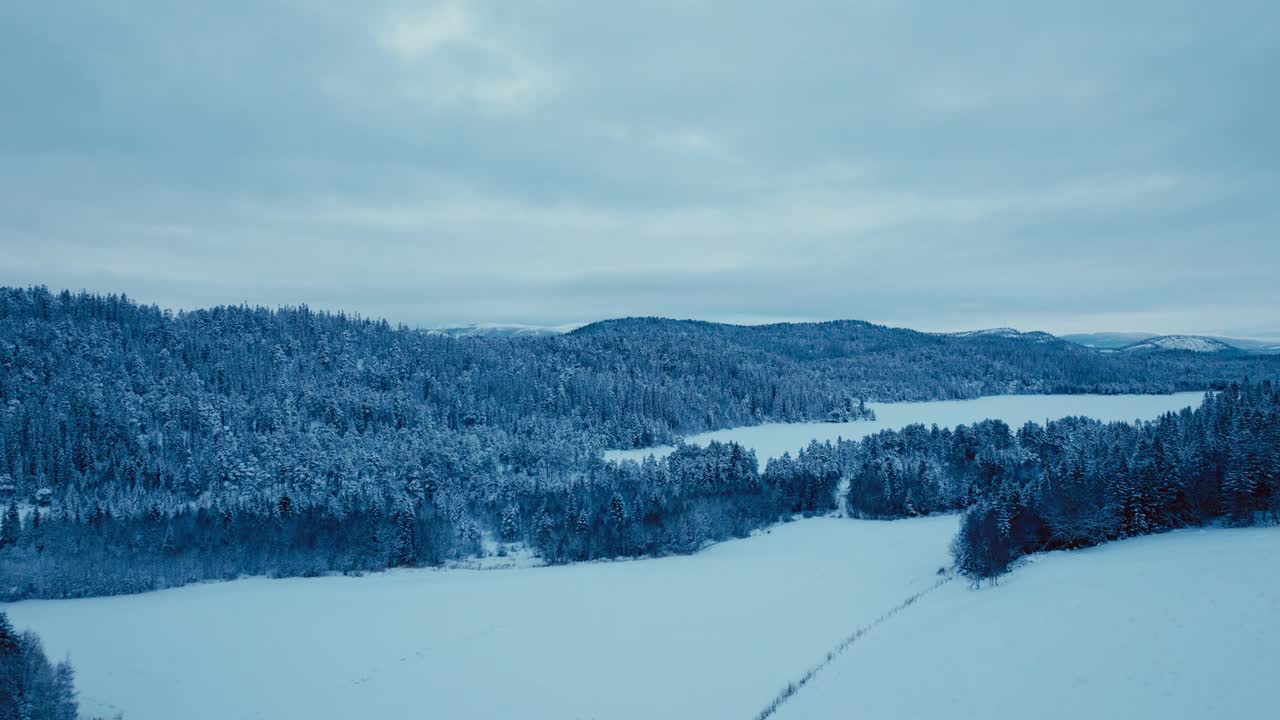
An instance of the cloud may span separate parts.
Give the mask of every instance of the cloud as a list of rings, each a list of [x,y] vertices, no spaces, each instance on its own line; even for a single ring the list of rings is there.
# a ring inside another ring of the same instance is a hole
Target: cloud
[[[471,106],[494,110],[514,110],[534,106],[555,94],[561,81],[560,75],[524,48],[518,40],[489,21],[470,6],[446,2],[423,11],[397,12],[381,19],[375,25],[374,36],[378,46],[397,60],[400,66],[401,89],[414,98],[445,108]]]
[[[457,5],[445,4],[414,17],[398,17],[385,20],[378,36],[382,46],[406,59],[413,60],[447,49],[451,46],[466,45],[472,24],[470,16]]]
[[[655,136],[655,143],[658,147],[677,152],[708,156],[716,156],[727,157],[729,153],[722,140],[710,133],[692,128],[682,128],[660,132]]]
[[[1169,0],[1160,10],[1095,1],[1017,9],[996,0],[927,8],[899,3],[802,3],[785,11],[724,1],[643,3],[370,0],[366,3],[236,2],[199,5],[49,0],[16,5],[0,26],[0,98],[0,282],[118,291],[182,308],[223,302],[308,303],[419,324],[506,321],[555,324],[637,312],[724,319],[856,317],[934,329],[1003,325],[1050,329],[1272,332],[1280,290],[1276,284],[1280,148],[1268,123],[1280,110],[1276,94],[1260,92],[1280,69],[1280,52],[1270,32],[1280,13],[1260,6],[1249,24],[1193,0]]]
[[[1015,188],[997,192],[953,188],[945,191],[888,191],[864,175],[821,168],[752,182],[753,189],[730,206],[692,201],[676,207],[648,208],[565,201],[547,203],[472,189],[443,179],[425,179],[392,202],[361,202],[339,195],[322,195],[285,204],[247,197],[231,205],[189,208],[170,217],[148,210],[149,197],[118,198],[104,208],[69,212],[61,222],[37,229],[33,251],[0,266],[10,277],[35,276],[61,258],[58,273],[71,282],[109,290],[112,278],[130,287],[146,281],[233,294],[228,301],[311,302],[336,294],[384,306],[392,299],[418,296],[428,309],[409,315],[397,307],[393,319],[429,323],[496,320],[572,321],[593,319],[569,308],[576,302],[609,314],[660,312],[680,315],[830,317],[884,315],[891,306],[917,313],[928,294],[967,295],[983,307],[1000,306],[1008,295],[1021,293],[1025,304],[1075,295],[1078,274],[1091,271],[1095,281],[1142,283],[1137,279],[1079,266],[1067,246],[1050,252],[1019,242],[1020,227],[1051,213],[1095,218],[1185,199],[1194,189],[1179,181],[1149,177],[1083,178],[1039,188]],[[450,316],[473,307],[493,307],[494,316]],[[530,314],[512,318],[518,304],[534,307]],[[77,240],[84,227],[95,227],[92,239]],[[987,298],[973,288],[1001,289]],[[1213,265],[1198,262],[1193,270],[1204,273]]]

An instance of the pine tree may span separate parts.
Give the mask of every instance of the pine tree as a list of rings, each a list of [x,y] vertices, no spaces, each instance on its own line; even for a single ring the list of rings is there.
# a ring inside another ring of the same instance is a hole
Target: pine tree
[[[1254,508],[1254,500],[1257,479],[1251,471],[1249,459],[1249,444],[1245,432],[1237,425],[1233,425],[1228,432],[1226,439],[1227,451],[1227,460],[1222,485],[1222,494],[1226,513],[1233,522],[1242,524],[1248,522]]]
[[[75,689],[73,668],[68,660],[63,660],[55,666],[54,691],[52,720],[76,720],[78,712],[77,694]]]
[[[614,492],[610,499],[608,512],[611,522],[617,527],[621,527],[627,524],[627,514],[626,505],[624,500],[620,493]]]
[[[409,567],[417,565],[416,516],[413,505],[405,498],[399,504],[393,516],[394,531],[392,543],[391,566]]]
[[[0,611],[0,720],[22,720],[22,700],[20,696],[23,671],[24,666],[19,638],[5,612]]]
[[[18,640],[17,635],[6,613],[0,609],[0,658],[8,658],[18,653]]]
[[[512,505],[507,507],[502,516],[500,531],[501,537],[504,542],[514,542],[518,540],[520,531],[519,510],[516,506]]]
[[[21,534],[22,525],[18,507],[16,501],[11,501],[5,514],[3,519],[3,523],[0,527],[0,549],[9,546],[17,544]]]

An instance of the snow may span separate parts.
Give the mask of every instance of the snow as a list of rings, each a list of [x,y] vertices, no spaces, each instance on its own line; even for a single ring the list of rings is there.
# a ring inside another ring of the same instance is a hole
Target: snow
[[[1151,338],[1123,349],[1127,351],[1178,350],[1207,353],[1229,351],[1233,349],[1230,345],[1215,339],[1201,336],[1193,336],[1171,335]]]
[[[955,337],[999,337],[1013,339],[1019,339],[1043,343],[1059,339],[1052,335],[1041,331],[1021,332],[1014,328],[1002,327],[994,328],[946,333],[939,334]]]
[[[859,717],[926,718],[1038,718],[1129,717],[1140,718],[1261,717],[1274,702],[1274,671],[1280,664],[1280,575],[1272,571],[1280,549],[1280,528],[1189,530],[1034,557],[994,585],[972,590],[964,580],[939,577],[956,516],[886,522],[819,518],[784,524],[750,538],[718,544],[694,556],[507,570],[396,571],[357,578],[252,579],[113,598],[24,602],[4,607],[18,627],[39,631],[52,658],[70,656],[78,671],[83,710],[140,719],[401,717],[495,718],[750,718],[848,637],[857,637],[778,710],[777,720]]]
[[[1004,337],[1018,337],[1022,335],[1016,328],[1005,327],[994,328],[965,331],[960,331],[948,334],[958,337],[993,336]]]
[[[18,627],[39,631],[52,658],[70,656],[77,670],[83,710],[107,714],[123,711],[128,720],[399,717],[651,720],[655,718],[748,718],[759,712],[786,679],[827,651],[834,641],[935,582],[958,519],[947,516],[890,522],[819,518],[784,524],[746,539],[721,543],[692,556],[508,570],[395,571],[357,578],[251,579],[121,597],[16,603],[5,607]]]
[[[1275,671],[1280,665],[1280,575],[1275,570],[1275,558],[1280,556],[1280,528],[1187,531],[1120,542],[1088,550],[1039,555],[994,586],[973,590],[954,580],[866,633],[779,709],[775,720],[857,717],[880,718],[1037,718],[1041,719],[1265,717],[1275,709]]]
[[[832,441],[838,438],[856,439],[887,429],[897,429],[913,423],[934,424],[944,427],[975,423],[985,419],[1001,419],[1015,429],[1029,421],[1040,422],[1070,416],[1083,415],[1106,421],[1131,421],[1137,419],[1154,419],[1163,414],[1198,405],[1205,395],[1199,392],[1186,392],[1167,395],[1000,395],[967,400],[902,403],[866,403],[876,413],[877,420],[836,423],[774,423],[725,429],[689,436],[686,442],[703,446],[711,441],[733,441],[756,451],[762,470],[767,459],[781,456],[785,451],[794,454],[814,440]],[[644,449],[605,451],[606,460],[641,460],[650,455],[661,457],[675,450],[671,445]]]
[[[544,560],[535,553],[534,549],[523,543],[517,542],[511,543],[499,541],[491,532],[482,531],[481,540],[481,551],[478,556],[448,561],[447,567],[458,569],[489,570],[517,568],[539,567],[545,564]]]

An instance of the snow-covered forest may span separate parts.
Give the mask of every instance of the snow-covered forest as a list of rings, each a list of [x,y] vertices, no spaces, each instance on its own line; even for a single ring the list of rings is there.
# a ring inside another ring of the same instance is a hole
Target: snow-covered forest
[[[770,462],[765,473],[766,485],[793,489],[793,494],[821,499],[819,506],[795,505],[794,510],[832,510],[841,499],[832,492],[842,479],[847,485],[846,507],[857,517],[896,518],[967,509],[954,549],[957,568],[978,578],[1002,574],[1017,557],[1036,551],[1089,546],[1116,539],[1221,521],[1233,525],[1280,522],[1280,386],[1266,382],[1231,385],[1222,392],[1207,394],[1201,406],[1145,423],[1106,423],[1079,416],[1013,429],[997,419],[951,429],[915,425],[853,441],[813,444],[796,457]]]
[[[461,339],[303,309],[224,308],[174,314],[114,296],[56,294],[36,288],[0,292],[0,491],[9,507],[0,532],[0,586],[9,598],[114,594],[247,574],[308,575],[434,564],[478,554],[486,538],[529,545],[547,562],[692,551],[711,541],[745,534],[789,514],[832,511],[843,479],[853,513],[890,517],[974,507],[974,524],[1000,528],[979,534],[993,551],[960,557],[1001,556],[974,571],[990,575],[1020,551],[1081,544],[1229,515],[1237,522],[1272,507],[1275,393],[1270,385],[1229,385],[1242,378],[1274,375],[1280,358],[1261,356],[1107,355],[1042,336],[935,336],[853,322],[751,328],[647,319],[605,322],[556,337]],[[668,440],[681,433],[764,420],[854,419],[869,416],[865,400],[964,397],[991,391],[1160,391],[1192,387],[1230,387],[1202,409],[1145,427],[1071,421],[1011,431],[999,422],[946,431],[917,428],[811,449],[763,467],[738,445],[687,446],[658,462],[605,464],[600,449]],[[1088,518],[1063,519],[1076,506],[1094,508]]]

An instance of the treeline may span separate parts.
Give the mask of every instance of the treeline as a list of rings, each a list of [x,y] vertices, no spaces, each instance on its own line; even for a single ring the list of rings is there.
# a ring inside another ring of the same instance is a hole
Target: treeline
[[[458,519],[430,501],[408,495],[361,496],[321,503],[296,504],[288,494],[270,506],[246,503],[165,509],[155,506],[136,514],[124,514],[98,506],[86,515],[53,510],[44,515],[38,507],[24,520],[13,504],[4,516],[0,539],[0,599],[66,598],[143,592],[207,580],[228,580],[247,575],[310,576],[334,573],[356,574],[389,568],[439,565],[448,559],[475,556],[481,551],[481,531],[474,521]]]
[[[146,591],[206,580],[231,579],[245,575],[303,576],[437,565],[516,544],[529,546],[548,563],[693,552],[712,542],[740,536],[794,514],[826,510],[831,501],[815,497],[822,492],[778,473],[760,473],[755,455],[738,444],[712,443],[705,447],[682,445],[666,458],[617,464],[598,462],[563,483],[526,478],[504,484],[492,497],[465,506],[445,496],[425,477],[384,492],[369,486],[341,498],[321,493],[300,499],[286,493],[271,501],[264,495],[232,502],[162,508],[156,504],[140,512],[124,513],[95,504],[89,512],[34,508],[24,517],[14,502],[0,520],[0,586],[6,599],[94,596]]]
[[[958,569],[974,577],[995,577],[1022,555],[1044,550],[1085,547],[1116,539],[1220,521],[1236,524],[1280,521],[1280,386],[1268,381],[1233,385],[1207,397],[1200,406],[1144,423],[1105,423],[1085,418],[1068,418],[1043,425],[1028,423],[1016,431],[994,419],[949,430],[916,425],[854,441],[812,445],[797,457],[770,464],[766,474],[782,474],[820,500],[818,510],[834,507],[841,498],[827,499],[826,490],[843,479],[848,483],[843,499],[855,516],[889,518],[967,509],[953,549]]]
[[[17,633],[4,612],[0,610],[0,720],[76,720],[78,713],[77,697],[74,685],[74,672],[68,660],[51,665],[45,654],[40,638],[32,632]]]

